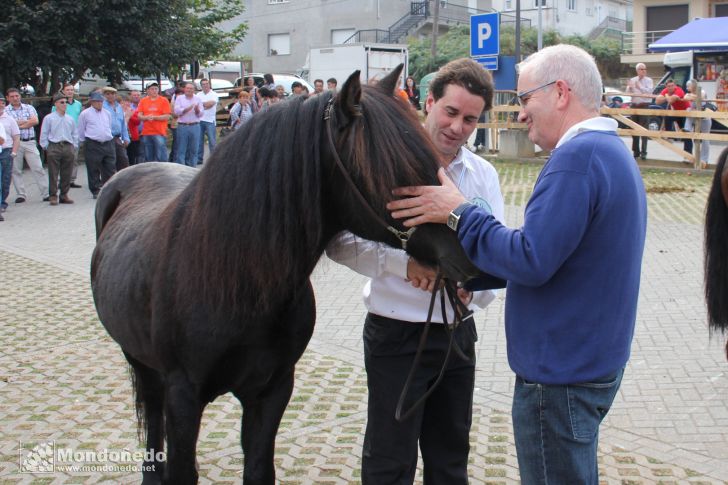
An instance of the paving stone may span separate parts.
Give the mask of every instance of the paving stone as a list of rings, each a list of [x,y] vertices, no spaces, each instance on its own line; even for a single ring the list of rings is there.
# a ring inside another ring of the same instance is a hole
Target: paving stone
[[[140,450],[126,362],[96,317],[89,287],[88,268],[93,242],[93,199],[79,195],[75,206],[55,208],[32,200],[10,208],[0,228],[0,261],[4,291],[0,313],[0,483],[139,483],[138,472],[60,471],[50,475],[19,473],[20,448],[52,440],[59,446],[82,450]],[[600,484],[728,484],[728,370],[720,338],[708,338],[702,292],[702,219],[710,177],[652,170],[643,172],[649,203],[649,223],[637,325],[631,358],[618,398],[602,427],[599,454]],[[297,367],[295,391],[283,418],[276,443],[276,471],[280,484],[360,484],[361,449],[366,418],[366,377],[363,367],[361,336],[364,313],[360,291],[366,279],[323,258],[313,276],[319,316],[313,339]],[[476,318],[479,340],[469,472],[472,484],[510,484],[519,482],[510,411],[513,376],[507,363],[503,325],[504,296],[502,291],[493,304]],[[244,461],[239,442],[242,411],[236,398],[226,394],[205,409],[198,446],[201,483],[240,483]],[[506,202],[506,220],[511,227],[522,224],[524,206],[540,168],[535,165],[497,163]],[[415,483],[423,482],[420,466]]]

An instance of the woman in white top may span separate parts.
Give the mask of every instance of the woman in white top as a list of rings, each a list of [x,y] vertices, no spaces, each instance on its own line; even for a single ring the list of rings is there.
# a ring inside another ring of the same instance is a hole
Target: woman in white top
[[[685,94],[684,99],[690,101],[692,105],[687,110],[699,110],[705,107],[705,101],[706,95],[705,91],[701,89],[701,94],[702,106],[698,106],[697,101],[697,95],[698,83],[696,79],[692,79],[687,82],[686,86],[688,92]],[[708,118],[686,118],[685,127],[685,131],[693,131],[693,125],[700,120],[700,133],[710,133],[712,119]],[[702,140],[701,145],[700,156],[701,162],[704,168],[709,162],[710,140]]]

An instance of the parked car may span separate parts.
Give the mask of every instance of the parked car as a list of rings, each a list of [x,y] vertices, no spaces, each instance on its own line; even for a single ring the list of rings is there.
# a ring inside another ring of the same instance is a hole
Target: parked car
[[[79,82],[78,94],[83,95],[89,95],[95,88],[102,88],[109,85],[106,79],[96,75],[87,72]],[[119,84],[114,86],[121,91],[129,91],[133,90],[144,91],[149,84],[156,81],[156,77],[147,77],[143,78],[138,76],[128,76]],[[172,83],[165,77],[161,77],[160,92],[172,88]]]
[[[286,96],[291,95],[291,87],[292,83],[298,81],[312,93],[314,92],[314,88],[309,83],[299,76],[284,74],[273,74],[274,81],[276,85],[281,85],[284,87]],[[245,76],[246,78],[252,76],[254,79],[256,86],[261,87],[264,83],[263,73],[250,73]],[[235,82],[235,86],[241,86],[242,84],[243,78],[238,77]]]
[[[234,84],[229,81],[222,79],[213,78],[209,81],[211,81],[211,90],[218,92],[226,92],[234,88]],[[194,82],[197,90],[201,90],[200,80],[196,79]]]

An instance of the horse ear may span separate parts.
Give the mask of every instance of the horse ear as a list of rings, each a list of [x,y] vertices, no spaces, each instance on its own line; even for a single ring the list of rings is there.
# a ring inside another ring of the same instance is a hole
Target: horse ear
[[[362,93],[362,89],[360,81],[360,71],[358,70],[350,75],[337,97],[338,109],[348,121],[357,116],[360,116],[361,112],[360,106],[359,106]]]
[[[398,85],[399,78],[402,72],[404,65],[405,64],[401,63],[393,70],[389,74],[383,78],[378,82],[377,87],[388,95],[393,95]]]

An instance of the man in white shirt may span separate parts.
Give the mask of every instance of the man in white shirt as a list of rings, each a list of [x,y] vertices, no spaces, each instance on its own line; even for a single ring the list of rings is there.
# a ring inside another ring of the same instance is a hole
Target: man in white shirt
[[[647,69],[645,63],[638,63],[635,67],[637,75],[629,80],[626,92],[634,95],[631,100],[630,108],[637,109],[643,109],[648,108],[653,101],[653,97],[639,97],[638,94],[652,95],[654,86],[653,81],[647,74]],[[648,137],[633,136],[632,149],[634,158],[639,158],[646,159],[647,153],[647,145]],[[633,121],[647,128],[648,116],[639,115],[631,115]],[[641,151],[640,148],[640,137],[641,139]]]
[[[2,194],[0,198],[0,212],[5,212],[8,206],[7,199],[9,195],[10,184],[12,179],[13,161],[17,153],[20,146],[20,131],[17,122],[5,111],[6,101],[4,95],[0,92],[0,123],[3,127],[5,132],[5,139],[0,152],[0,169],[1,173],[0,178]]]
[[[209,152],[212,152],[216,145],[216,118],[217,106],[219,99],[219,95],[211,89],[210,80],[206,79],[202,79],[200,83],[202,91],[195,95],[202,101],[204,110],[203,115],[200,121],[200,130],[199,147],[197,157],[197,163],[202,165],[204,152],[204,142],[205,136],[207,136]]]
[[[473,319],[467,319],[455,329],[454,341],[470,359],[466,361],[453,353],[440,383],[424,404],[409,418],[400,423],[395,420],[395,409],[414,357],[426,320],[430,297],[435,275],[433,269],[422,265],[402,251],[379,243],[362,240],[349,233],[343,233],[332,241],[326,251],[329,258],[371,278],[362,292],[368,312],[364,328],[364,350],[369,392],[368,419],[363,451],[362,484],[412,483],[416,471],[418,441],[424,465],[424,479],[426,483],[466,484],[475,364],[474,346],[477,336]],[[471,59],[459,59],[442,67],[432,82],[425,106],[427,116],[425,127],[440,155],[441,164],[463,193],[480,204],[486,205],[499,220],[503,220],[504,206],[496,171],[492,165],[463,147],[477,125],[480,114],[492,106],[493,86],[491,75]],[[426,392],[440,372],[450,339],[437,304],[426,345],[405,405],[405,409]],[[495,297],[491,290],[472,294],[460,289],[459,298],[473,310],[485,307]]]
[[[0,124],[0,157],[3,153],[3,151],[10,150],[3,147],[9,137],[6,133],[3,124]],[[0,180],[2,180],[2,176],[3,170],[2,164],[0,164]],[[4,221],[4,217],[0,211],[0,221]]]

